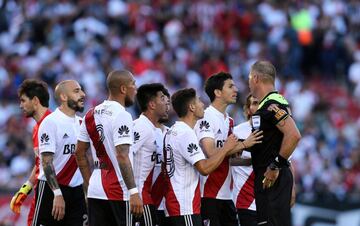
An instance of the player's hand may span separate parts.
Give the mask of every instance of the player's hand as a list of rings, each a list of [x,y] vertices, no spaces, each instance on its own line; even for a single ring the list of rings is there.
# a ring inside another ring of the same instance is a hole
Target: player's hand
[[[131,213],[136,217],[141,217],[143,213],[143,203],[139,195],[139,193],[136,193],[130,196],[130,205]]]
[[[232,134],[229,136],[228,137],[224,144],[224,150],[226,150],[228,152],[232,151],[237,145],[238,143],[238,138],[233,134]]]
[[[275,183],[279,175],[279,169],[275,170],[271,170],[270,168],[267,168],[266,172],[264,174],[264,178],[262,182],[263,184],[263,189],[266,189],[272,187]]]
[[[19,214],[20,212],[21,206],[24,201],[28,195],[29,194],[30,194],[32,190],[32,186],[30,183],[26,182],[27,183],[24,183],[17,193],[14,195],[10,203],[10,207],[13,212]]]
[[[262,143],[263,133],[263,131],[256,130],[250,134],[243,142],[243,143],[246,149],[247,148],[252,147],[254,145],[258,143]]]
[[[54,196],[53,203],[52,215],[54,218],[54,219],[59,221],[64,218],[65,212],[65,203],[64,199],[62,195],[56,195],[58,196]]]

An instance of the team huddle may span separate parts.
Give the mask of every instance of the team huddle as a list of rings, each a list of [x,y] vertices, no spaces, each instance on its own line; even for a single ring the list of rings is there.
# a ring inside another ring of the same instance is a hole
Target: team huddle
[[[33,143],[35,154],[35,165],[29,179],[13,197],[10,206],[15,213],[19,213],[21,205],[33,188],[35,192],[28,218],[28,225],[155,226],[218,226],[291,225],[290,209],[294,201],[294,180],[289,159],[301,136],[292,118],[288,102],[274,89],[276,71],[273,65],[266,61],[258,61],[250,68],[249,83],[251,94],[247,97],[244,112],[247,121],[235,126],[233,120],[226,111],[227,107],[237,101],[237,88],[230,74],[222,72],[212,75],[205,83],[205,91],[211,102],[207,109],[193,88],[180,89],[171,95],[163,84],[155,83],[145,84],[137,88],[132,73],[124,70],[111,71],[107,77],[108,98],[98,105],[88,110],[82,118],[75,114],[84,110],[85,94],[76,80],[61,81],[55,88],[55,96],[58,106],[52,114],[48,108],[49,96],[46,83],[31,79],[24,81],[19,88],[20,107],[26,117],[32,117],[37,122],[33,132]],[[135,121],[126,109],[136,102],[141,112]],[[171,107],[179,118],[170,128],[164,125],[168,122]]]

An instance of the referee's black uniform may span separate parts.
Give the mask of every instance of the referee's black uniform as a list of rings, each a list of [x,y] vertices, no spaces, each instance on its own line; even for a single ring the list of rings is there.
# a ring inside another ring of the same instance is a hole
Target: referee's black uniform
[[[290,205],[293,182],[293,176],[288,166],[280,168],[279,175],[274,185],[267,189],[263,189],[263,184],[264,174],[267,168],[275,159],[279,153],[283,138],[283,133],[275,126],[290,115],[288,103],[281,95],[276,92],[270,92],[259,104],[259,108],[256,113],[252,116],[252,124],[253,130],[258,129],[263,131],[263,138],[262,143],[254,145],[251,149],[252,163],[255,175],[255,181],[254,185],[256,205],[257,211],[258,225],[283,226],[291,226],[291,220]]]

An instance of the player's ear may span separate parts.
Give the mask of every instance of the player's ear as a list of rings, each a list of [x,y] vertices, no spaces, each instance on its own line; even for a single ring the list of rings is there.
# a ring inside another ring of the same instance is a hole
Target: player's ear
[[[193,101],[189,103],[189,105],[188,109],[192,112],[194,112],[196,107],[195,106],[195,101],[194,103]]]
[[[36,105],[40,104],[40,101],[38,97],[36,96],[34,96],[31,101],[32,101],[33,104]]]
[[[126,94],[127,89],[126,85],[120,85],[119,89],[121,90],[119,90],[121,94]]]
[[[220,97],[221,95],[221,93],[222,91],[218,89],[216,89],[215,88],[214,93],[216,97]]]
[[[153,109],[157,108],[156,107],[156,104],[154,100],[150,100],[148,104],[148,108]]]

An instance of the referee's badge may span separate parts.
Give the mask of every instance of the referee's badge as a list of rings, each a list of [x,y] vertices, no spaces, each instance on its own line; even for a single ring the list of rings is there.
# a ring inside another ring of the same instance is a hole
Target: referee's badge
[[[252,121],[252,127],[256,130],[260,129],[261,123],[261,119],[260,115],[253,115],[251,119]]]

